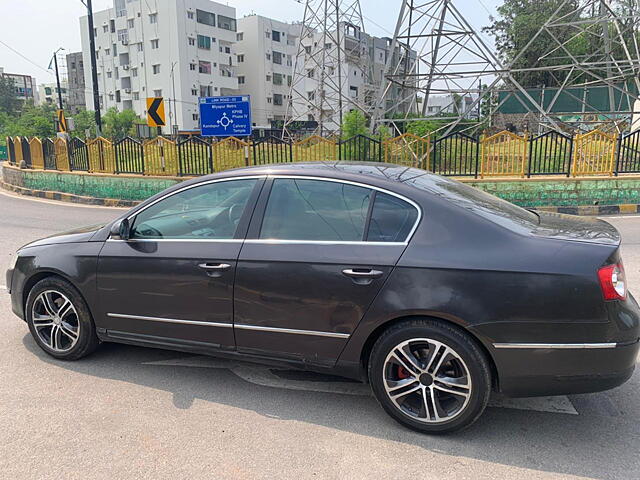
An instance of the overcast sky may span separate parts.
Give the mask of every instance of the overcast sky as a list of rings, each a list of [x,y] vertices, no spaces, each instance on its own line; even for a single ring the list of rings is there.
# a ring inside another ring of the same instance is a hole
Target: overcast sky
[[[4,67],[6,72],[28,74],[35,77],[38,84],[52,82],[56,78],[47,70],[53,51],[62,46],[68,51],[81,51],[79,27],[79,19],[86,11],[80,0],[0,0],[0,11],[3,15],[0,33],[0,55],[0,67]],[[221,2],[236,8],[237,18],[254,13],[290,22],[302,20],[304,7],[295,0],[231,0]],[[366,32],[379,36],[391,36],[396,22],[402,0],[361,0]],[[488,23],[489,12],[493,13],[502,0],[454,0],[454,4],[464,13],[470,23],[477,29]],[[112,0],[93,0],[94,11],[102,10],[112,6]],[[16,50],[29,60],[24,59],[5,45]]]

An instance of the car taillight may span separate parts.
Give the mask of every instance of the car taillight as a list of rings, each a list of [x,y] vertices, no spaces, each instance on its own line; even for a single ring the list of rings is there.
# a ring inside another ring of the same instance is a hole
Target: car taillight
[[[598,270],[598,276],[603,295],[605,300],[624,300],[626,297],[626,284],[624,270],[622,263],[608,265],[603,267]]]

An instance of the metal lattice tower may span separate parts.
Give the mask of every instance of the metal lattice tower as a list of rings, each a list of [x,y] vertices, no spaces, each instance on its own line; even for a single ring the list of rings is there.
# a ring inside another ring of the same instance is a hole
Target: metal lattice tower
[[[370,83],[371,74],[370,70],[368,37],[365,33],[360,4],[359,0],[306,0],[297,53],[284,126],[284,135],[289,135],[293,133],[294,122],[311,120],[319,123],[315,133],[327,135],[339,131],[344,113],[356,107],[370,115],[372,100],[374,93]],[[358,81],[357,94],[353,93],[349,70],[357,72]]]
[[[564,0],[522,50],[509,61],[500,58],[493,48],[471,25],[456,6],[454,0],[403,0],[395,30],[391,50],[398,49],[399,58],[391,57],[387,63],[385,79],[378,92],[373,124],[398,124],[416,117],[432,119],[450,120],[443,129],[448,133],[463,120],[480,116],[480,103],[491,104],[494,109],[512,98],[549,128],[559,129],[561,121],[554,108],[559,98],[574,98],[580,106],[576,114],[598,110],[593,100],[586,95],[576,95],[576,91],[594,86],[606,87],[609,92],[610,109],[598,113],[614,121],[620,118],[620,110],[625,110],[627,117],[640,88],[640,58],[638,32],[640,13],[637,0]],[[524,78],[527,72],[544,72],[557,84],[550,97],[531,96],[531,88],[540,85],[524,85],[514,77]],[[450,98],[455,116],[445,118],[429,111],[431,97],[444,94]],[[541,40],[551,45],[548,52],[523,67],[513,68],[514,64]],[[580,57],[572,54],[569,47],[577,38],[594,43],[592,48]],[[635,86],[635,92],[627,88],[632,82]],[[488,125],[476,124],[474,128],[479,129]],[[621,105],[622,96],[627,104]]]

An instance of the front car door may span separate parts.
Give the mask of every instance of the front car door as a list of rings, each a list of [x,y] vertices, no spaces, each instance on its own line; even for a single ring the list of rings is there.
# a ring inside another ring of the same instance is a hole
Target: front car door
[[[132,215],[130,239],[125,241],[111,238],[106,241],[98,259],[98,279],[99,311],[96,325],[109,337],[166,346],[185,345],[205,348],[235,348],[233,329],[233,287],[236,263],[264,177],[241,177],[199,183],[171,193]]]
[[[238,351],[305,362],[321,366],[333,366],[339,354],[401,255],[420,218],[420,210],[416,204],[391,192],[366,185],[317,177],[272,176],[267,180],[254,214],[248,236],[238,260],[234,304],[235,332]]]

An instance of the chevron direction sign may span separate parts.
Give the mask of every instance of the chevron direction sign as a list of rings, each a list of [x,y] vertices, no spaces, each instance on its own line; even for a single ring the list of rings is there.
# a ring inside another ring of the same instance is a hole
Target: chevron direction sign
[[[147,97],[147,125],[151,127],[158,127],[165,126],[165,115],[163,97]]]

